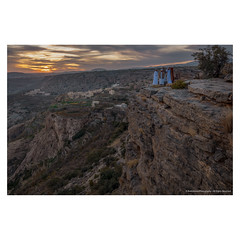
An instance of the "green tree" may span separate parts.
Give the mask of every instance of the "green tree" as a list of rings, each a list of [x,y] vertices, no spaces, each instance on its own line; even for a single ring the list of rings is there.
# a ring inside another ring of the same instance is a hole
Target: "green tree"
[[[219,77],[221,71],[225,64],[229,62],[229,58],[232,54],[226,50],[226,48],[216,45],[210,47],[202,49],[199,49],[199,51],[192,54],[192,55],[196,61],[197,59],[199,63],[199,69],[201,69],[207,77],[215,77],[215,78]]]

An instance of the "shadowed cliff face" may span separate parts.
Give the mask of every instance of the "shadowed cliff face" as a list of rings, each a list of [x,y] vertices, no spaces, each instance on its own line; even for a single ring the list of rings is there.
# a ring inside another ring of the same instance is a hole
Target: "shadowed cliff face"
[[[188,89],[178,90],[173,90],[167,87],[158,89],[154,88],[147,88],[142,90],[131,103],[128,110],[129,134],[126,145],[126,163],[123,169],[123,174],[120,180],[121,194],[220,194],[232,194],[232,133],[231,129],[226,129],[226,121],[232,121],[227,118],[231,114],[232,84],[219,80],[211,80],[192,81]],[[213,85],[218,85],[215,92]]]
[[[109,89],[98,94],[92,98],[82,99],[82,97],[70,100],[67,94],[60,96],[44,115],[41,122],[39,118],[30,120],[24,123],[16,125],[8,130],[8,194],[110,194],[118,188],[119,184],[118,180],[121,174],[121,166],[123,161],[121,152],[122,144],[120,140],[127,130],[126,112],[127,102],[127,98],[124,94],[127,89],[115,89],[115,95],[110,94],[111,90]]]

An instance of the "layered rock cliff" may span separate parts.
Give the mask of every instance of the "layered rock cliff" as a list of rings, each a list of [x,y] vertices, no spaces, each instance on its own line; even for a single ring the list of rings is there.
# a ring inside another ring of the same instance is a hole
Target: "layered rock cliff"
[[[126,140],[126,152],[125,157],[126,161],[120,181],[120,190],[121,194],[226,194],[232,194],[232,104],[232,84],[219,79],[214,80],[196,80],[191,82],[187,89],[178,89],[174,90],[169,87],[157,88],[146,88],[142,90],[130,104],[128,109],[129,135]]]

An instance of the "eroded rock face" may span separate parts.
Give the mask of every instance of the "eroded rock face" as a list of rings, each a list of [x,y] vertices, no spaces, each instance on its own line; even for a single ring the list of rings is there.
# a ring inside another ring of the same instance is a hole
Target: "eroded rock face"
[[[229,98],[232,92],[232,84],[219,81],[216,89],[213,87],[216,83],[209,80],[199,81],[195,80],[190,84],[188,89],[180,90],[173,90],[170,88],[159,88],[161,89],[149,88],[145,89],[130,103],[128,112],[129,130],[129,135],[126,146],[126,162],[121,180],[121,194],[215,194],[219,189],[221,194],[232,194],[232,133],[224,131],[224,122],[230,112],[232,99]]]
[[[57,155],[58,151],[63,148],[66,141],[71,140],[74,135],[83,127],[84,121],[80,121],[79,119],[67,118],[52,113],[47,116],[45,123],[45,126],[40,132],[36,134],[33,140],[29,143],[28,150],[29,150],[21,164],[11,177],[8,179],[14,179],[15,176],[19,174],[26,169],[31,169],[38,165],[42,161],[53,158]],[[10,144],[13,145],[13,143]]]
[[[29,147],[30,139],[26,139],[22,138],[23,139],[19,139],[8,144],[8,152],[7,150],[8,158],[8,176],[10,176],[15,172],[17,168],[21,163],[25,157],[29,149]]]

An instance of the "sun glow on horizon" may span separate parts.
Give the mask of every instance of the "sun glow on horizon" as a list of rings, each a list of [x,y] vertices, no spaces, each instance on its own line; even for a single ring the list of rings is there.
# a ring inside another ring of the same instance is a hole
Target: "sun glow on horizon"
[[[195,62],[195,60],[187,60],[189,61],[175,62],[160,64],[153,65],[143,66],[146,67],[152,67],[165,66],[172,65],[185,64],[193,62]]]
[[[191,57],[191,53],[194,49],[189,45],[112,45],[8,45],[8,72],[14,71],[46,73],[69,71],[86,71],[97,68],[114,69],[122,69],[139,67],[141,68],[162,66],[189,63],[194,61]]]

